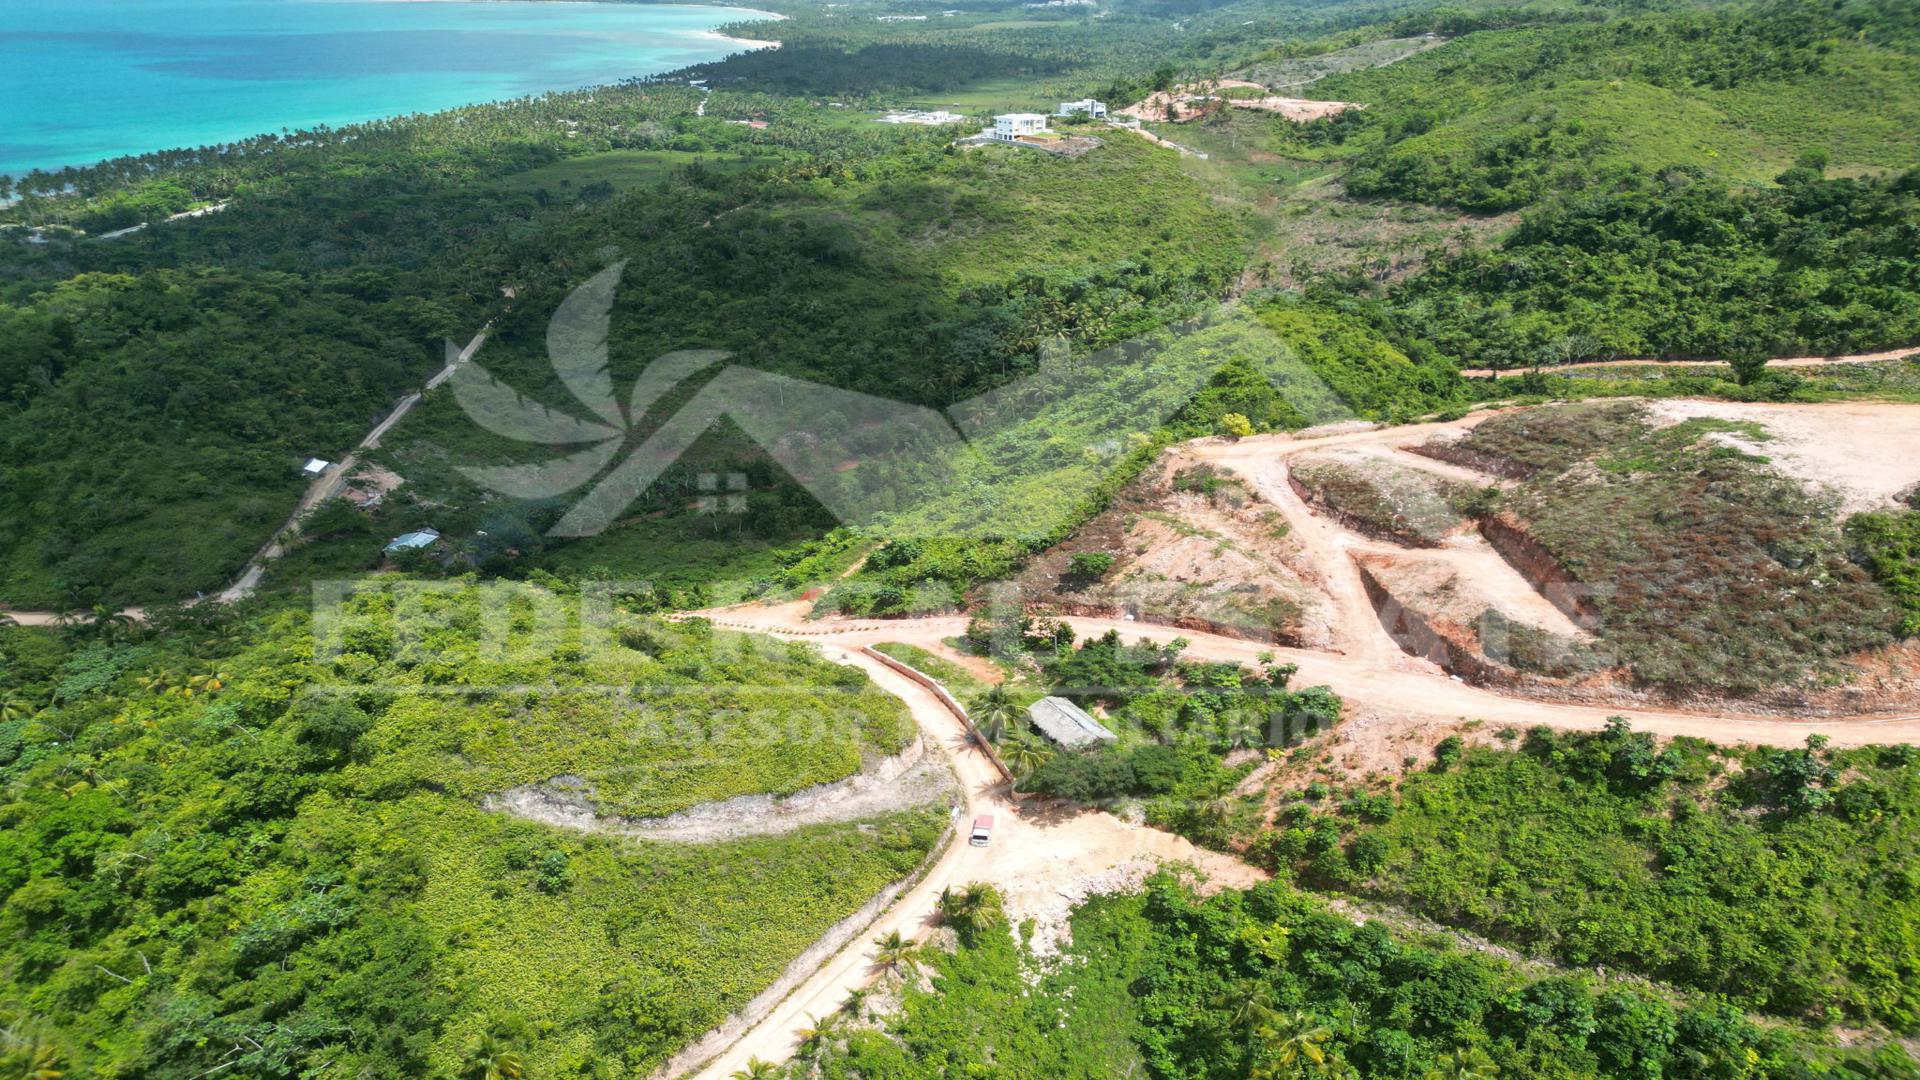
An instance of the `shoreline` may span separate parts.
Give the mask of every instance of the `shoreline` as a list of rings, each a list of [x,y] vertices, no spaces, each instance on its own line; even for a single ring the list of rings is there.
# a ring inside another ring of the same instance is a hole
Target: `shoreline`
[[[685,41],[729,50],[700,64],[716,64],[735,54],[777,48],[783,44],[779,40],[743,38],[723,33],[721,27],[742,23],[788,21],[781,13],[723,3],[676,2],[666,3],[622,3],[615,0],[345,0],[351,3],[418,3],[561,4],[643,12],[651,8],[722,13],[728,17],[711,28],[677,31]],[[475,99],[453,104],[415,108],[401,107],[351,120],[283,123],[280,128],[304,131],[324,128],[336,130],[485,106],[502,106],[555,94],[579,93],[650,79],[673,68],[658,71],[628,72],[614,77],[544,90]],[[0,169],[0,176],[18,181],[36,171],[54,177],[66,170],[84,171],[120,160],[138,161],[155,155],[234,146],[273,130],[270,123],[253,132],[222,138],[173,142],[141,149],[107,153],[85,159]],[[0,203],[1,210],[21,200]]]

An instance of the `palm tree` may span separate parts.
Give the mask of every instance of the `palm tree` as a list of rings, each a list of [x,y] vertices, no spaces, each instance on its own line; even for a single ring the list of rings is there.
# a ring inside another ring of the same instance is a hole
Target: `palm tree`
[[[1249,703],[1230,710],[1223,721],[1222,735],[1226,746],[1230,749],[1240,749],[1259,745],[1265,741],[1264,718],[1258,708]]]
[[[1250,1080],[1278,1080],[1299,1075],[1307,1064],[1322,1072],[1326,1069],[1328,1058],[1324,1045],[1331,1037],[1331,1031],[1310,1014],[1298,1010],[1276,1018],[1256,1032],[1256,1038],[1261,1045],[1259,1060],[1249,1075]]]
[[[58,1051],[35,1034],[17,1039],[0,1054],[0,1075],[21,1080],[59,1080],[66,1074],[62,1068]]]
[[[497,1033],[490,1030],[477,1033],[467,1044],[460,1073],[463,1080],[514,1080],[524,1075],[524,1062],[517,1050]]]
[[[209,695],[217,692],[225,687],[231,676],[217,671],[207,671],[187,677],[183,684],[174,688],[171,692],[190,698],[199,695]]]
[[[877,948],[874,957],[875,963],[886,970],[888,974],[897,975],[904,969],[918,970],[919,958],[919,945],[911,939],[904,937],[897,929],[875,939],[873,943]]]
[[[991,884],[975,883],[956,893],[950,888],[942,891],[939,906],[943,918],[969,937],[990,929],[1004,919],[1004,906],[999,892]]]
[[[1247,1032],[1250,1037],[1271,1028],[1282,1018],[1271,986],[1263,980],[1244,978],[1235,981],[1230,987],[1216,995],[1211,1003],[1216,1007],[1230,1010],[1230,1023],[1235,1029]]]
[[[767,1062],[757,1057],[750,1057],[746,1066],[730,1074],[731,1080],[770,1080],[778,1074],[778,1067],[773,1063]]]
[[[996,684],[975,698],[970,707],[975,725],[985,739],[992,743],[999,743],[1007,728],[1019,719],[1020,711],[1004,684]]]
[[[1499,1075],[1494,1063],[1478,1048],[1457,1048],[1453,1053],[1442,1058],[1431,1068],[1424,1073],[1423,1080],[1489,1080]]]
[[[92,632],[108,640],[117,640],[125,636],[136,624],[134,617],[126,612],[103,603],[93,604],[86,617]]]
[[[809,1016],[807,1025],[798,1030],[800,1055],[816,1062],[824,1057],[839,1032],[839,1022],[837,1014],[830,1013],[820,1018]]]
[[[25,718],[37,711],[37,707],[33,701],[18,692],[10,692],[0,699],[0,722],[9,722]]]
[[[849,990],[846,1000],[842,1004],[841,1010],[844,1015],[856,1021],[862,1018],[865,1013],[867,1000],[874,994],[874,989],[870,987],[857,987]]]
[[[1053,753],[1030,733],[1023,732],[1019,736],[1009,739],[1000,749],[1001,760],[1018,779],[1025,779],[1051,759]]]

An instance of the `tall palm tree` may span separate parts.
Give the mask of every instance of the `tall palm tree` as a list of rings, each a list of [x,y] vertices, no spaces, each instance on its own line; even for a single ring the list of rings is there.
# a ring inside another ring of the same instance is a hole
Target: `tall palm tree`
[[[9,692],[0,698],[0,722],[9,722],[25,718],[37,711],[37,706],[32,700],[17,692]]]
[[[1456,1049],[1453,1053],[1442,1058],[1431,1068],[1423,1074],[1423,1080],[1491,1080],[1499,1075],[1497,1067],[1479,1048],[1467,1047]]]
[[[1255,1034],[1260,1044],[1257,1063],[1249,1075],[1250,1080],[1278,1080],[1298,1076],[1308,1066],[1323,1072],[1329,1062],[1324,1044],[1331,1038],[1332,1031],[1310,1014],[1298,1010],[1276,1018]]]
[[[1248,702],[1230,710],[1222,720],[1222,738],[1228,749],[1240,749],[1261,745],[1265,740],[1265,717],[1256,705]]]
[[[822,1017],[816,1018],[809,1016],[807,1025],[795,1032],[799,1037],[800,1055],[816,1063],[825,1056],[839,1032],[838,1014],[829,1013]]]
[[[771,1080],[778,1074],[778,1066],[773,1063],[767,1062],[755,1056],[750,1058],[746,1066],[730,1074],[731,1080]]]
[[[970,705],[970,711],[975,725],[985,739],[993,743],[999,743],[1009,726],[1015,724],[1020,716],[1020,710],[1004,684],[996,684],[975,698]]]
[[[873,957],[877,965],[885,969],[888,974],[897,975],[904,969],[917,970],[919,962],[919,944],[902,935],[897,929],[873,940],[877,950]]]
[[[1023,732],[1018,736],[1009,739],[998,750],[1002,761],[1018,780],[1023,780],[1051,759],[1053,753],[1032,734]]]
[[[524,1062],[517,1049],[495,1032],[489,1030],[478,1033],[469,1040],[465,1049],[460,1074],[463,1080],[516,1080],[525,1074]]]
[[[209,670],[187,677],[181,685],[173,688],[170,692],[189,698],[199,695],[210,695],[223,689],[231,679],[231,675],[213,670]]]
[[[990,929],[1005,918],[1003,902],[998,890],[986,883],[974,883],[957,892],[950,888],[943,891],[939,903],[942,916],[964,934],[976,935]]]
[[[136,620],[126,612],[107,604],[97,603],[90,608],[87,617],[89,628],[95,634],[107,640],[117,640],[127,636],[136,625]]]
[[[1237,1030],[1244,1031],[1251,1037],[1271,1028],[1282,1019],[1271,985],[1260,979],[1244,978],[1237,980],[1228,988],[1215,995],[1212,1004],[1230,1011],[1230,1024]]]
[[[841,1010],[843,1014],[853,1020],[859,1020],[864,1016],[868,1000],[875,992],[873,987],[856,987],[848,991],[847,999],[842,1004]]]
[[[0,1054],[0,1075],[21,1080],[58,1080],[65,1076],[58,1051],[36,1034],[17,1039]]]

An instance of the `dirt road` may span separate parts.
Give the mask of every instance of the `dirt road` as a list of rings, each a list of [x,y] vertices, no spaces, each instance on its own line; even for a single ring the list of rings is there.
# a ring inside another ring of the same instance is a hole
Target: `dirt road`
[[[1505,615],[1551,632],[1579,638],[1587,633],[1545,597],[1477,532],[1469,531],[1448,537],[1436,548],[1411,549],[1356,533],[1318,514],[1302,500],[1287,479],[1287,458],[1304,450],[1324,450],[1326,443],[1249,440],[1238,442],[1200,442],[1182,449],[1190,457],[1228,468],[1246,478],[1263,500],[1279,509],[1296,535],[1307,541],[1305,554],[1316,562],[1316,573],[1333,602],[1335,640],[1347,643],[1342,650],[1381,657],[1401,651],[1399,645],[1384,631],[1352,556],[1360,554],[1382,555],[1400,560],[1446,564]],[[1403,450],[1415,440],[1402,435],[1408,428],[1371,431],[1372,443],[1356,443],[1344,435],[1342,451],[1356,451],[1394,467],[1417,470],[1476,485],[1499,485],[1499,479]]]
[[[1188,640],[1187,656],[1252,664],[1264,652],[1279,662],[1300,665],[1294,686],[1329,685],[1351,705],[1410,719],[1448,721],[1480,719],[1494,725],[1545,726],[1574,730],[1598,730],[1610,716],[1627,714],[1636,729],[1666,736],[1688,735],[1728,744],[1799,746],[1809,734],[1824,734],[1840,746],[1920,741],[1920,713],[1797,720],[1756,714],[1567,704],[1510,697],[1455,680],[1433,665],[1398,651],[1384,660],[1295,648],[1130,620],[1070,616],[1060,618],[1082,638],[1116,630],[1128,641],[1143,639],[1163,643],[1178,637]],[[806,620],[806,605],[787,604],[776,607],[737,607],[704,613],[720,626],[818,639],[825,645],[849,645],[894,641],[924,646],[964,634],[966,618],[949,616],[881,621]]]
[[[1349,552],[1379,548],[1405,555],[1446,559],[1499,594],[1509,586],[1539,597],[1499,555],[1474,546],[1410,551],[1368,540],[1313,512],[1285,480],[1285,459],[1299,452],[1348,447],[1397,456],[1405,464],[1420,468],[1422,459],[1403,450],[1440,434],[1468,429],[1499,413],[1483,410],[1460,420],[1385,428],[1352,423],[1287,435],[1256,436],[1235,441],[1205,439],[1186,444],[1177,452],[1236,472],[1248,479],[1256,494],[1279,509],[1306,546],[1306,576],[1329,597],[1332,649],[1299,649],[1125,619],[1064,617],[1081,638],[1116,630],[1129,640],[1187,638],[1189,656],[1250,663],[1263,653],[1300,667],[1296,685],[1329,685],[1353,707],[1388,722],[1449,722],[1478,719],[1497,725],[1597,729],[1612,715],[1626,714],[1639,729],[1666,736],[1693,736],[1723,743],[1798,746],[1810,734],[1824,734],[1840,745],[1920,741],[1920,712],[1797,719],[1729,711],[1582,705],[1515,697],[1463,683],[1430,662],[1406,655],[1381,624]],[[839,646],[895,641],[945,651],[944,640],[964,634],[965,616],[886,620],[810,619],[811,604],[798,602],[775,606],[745,605],[699,613],[721,625],[816,639]],[[1878,410],[1920,415],[1915,406],[1877,405]],[[1553,617],[1525,607],[1514,615]]]
[[[248,561],[230,585],[214,596],[220,603],[234,603],[251,595],[263,577],[266,563],[284,554],[286,541],[297,531],[299,518],[315,506],[337,494],[358,463],[358,453],[378,447],[381,439],[417,405],[425,393],[441,385],[482,346],[490,329],[491,323],[481,328],[464,348],[455,353],[449,342],[446,364],[426,382],[422,391],[409,393],[397,401],[394,408],[368,431],[349,454],[315,478],[297,502],[293,512]],[[41,611],[6,611],[0,610],[21,625],[40,626],[56,624],[60,613]],[[144,609],[128,606],[122,613],[134,619],[145,619]],[[188,607],[201,601],[201,597],[186,601]]]
[[[786,1061],[798,1049],[797,1029],[838,1009],[850,990],[871,982],[878,974],[871,960],[872,939],[893,931],[920,940],[937,925],[940,893],[987,881],[1002,890],[1010,918],[1059,923],[1076,895],[1094,878],[1144,860],[1188,862],[1199,868],[1216,887],[1246,887],[1266,875],[1225,855],[1199,849],[1178,836],[1125,823],[1099,811],[1018,812],[995,768],[965,736],[959,721],[929,690],[856,650],[837,643],[824,649],[829,658],[861,669],[881,688],[904,700],[925,738],[948,753],[964,793],[960,835],[921,878],[847,947],[842,949],[741,1038],[687,1076],[700,1080],[724,1080],[754,1057],[773,1062]],[[995,816],[991,844],[977,848],[966,843],[964,826],[981,813]]]
[[[1872,363],[1920,356],[1920,347],[1908,347],[1889,351],[1838,356],[1779,358],[1771,361],[1769,367],[1786,368]],[[1584,367],[1666,367],[1715,366],[1724,365],[1725,361],[1711,359],[1671,360],[1638,358],[1606,361],[1585,361],[1574,364],[1552,366],[1540,369],[1550,374],[1573,373]],[[1517,368],[1513,369],[1464,369],[1459,373],[1466,378],[1494,378],[1520,375],[1534,369]]]

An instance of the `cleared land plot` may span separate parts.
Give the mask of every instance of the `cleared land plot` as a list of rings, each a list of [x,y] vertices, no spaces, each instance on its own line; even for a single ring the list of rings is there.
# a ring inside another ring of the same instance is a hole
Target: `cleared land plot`
[[[1847,557],[1835,500],[1809,492],[1805,477],[1778,470],[1750,450],[1772,442],[1769,431],[1754,421],[1702,416],[1666,423],[1638,402],[1544,408],[1489,419],[1450,450],[1508,463],[1528,480],[1508,495],[1505,521],[1590,591],[1598,636],[1637,681],[1675,693],[1755,694],[1784,687],[1811,688],[1847,678],[1856,656],[1894,644],[1899,617],[1887,593]],[[1900,453],[1883,443],[1876,458]]]
[[[1408,37],[1383,39],[1316,56],[1260,60],[1233,74],[1237,77],[1274,89],[1294,88],[1307,85],[1334,74],[1388,65],[1445,43],[1444,39],[1433,37]]]
[[[1290,480],[1302,497],[1362,534],[1417,547],[1435,547],[1468,525],[1468,509],[1476,499],[1476,488],[1358,450],[1337,450],[1301,454],[1290,460]]]

